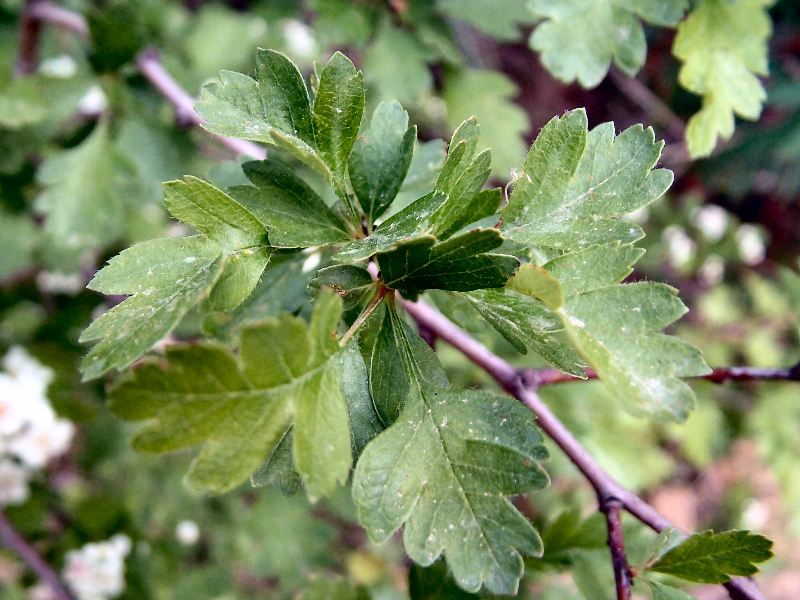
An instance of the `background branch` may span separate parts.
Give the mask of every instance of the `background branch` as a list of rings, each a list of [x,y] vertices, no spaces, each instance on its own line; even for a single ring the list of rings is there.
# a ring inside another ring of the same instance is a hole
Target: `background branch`
[[[628,562],[625,549],[622,522],[622,503],[617,498],[609,497],[601,500],[600,507],[606,518],[608,537],[607,542],[610,550],[612,563],[615,579],[617,600],[630,600],[632,593],[632,574]]]
[[[25,562],[41,581],[47,584],[56,600],[77,600],[77,598],[65,585],[54,570],[22,536],[16,529],[7,517],[4,512],[0,510],[0,542],[18,555],[21,560]]]

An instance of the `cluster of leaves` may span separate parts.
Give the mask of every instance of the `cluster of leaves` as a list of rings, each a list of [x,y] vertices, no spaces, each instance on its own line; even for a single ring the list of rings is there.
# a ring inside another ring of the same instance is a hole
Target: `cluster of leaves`
[[[522,352],[534,351],[557,367],[580,377],[589,364],[636,414],[681,422],[695,404],[692,392],[678,377],[705,374],[708,369],[696,349],[658,332],[686,310],[669,287],[653,283],[620,284],[642,253],[632,245],[643,236],[641,229],[620,217],[657,199],[671,183],[671,172],[653,169],[661,150],[651,130],[636,126],[616,136],[612,123],[589,130],[585,112],[578,109],[548,123],[533,145],[507,204],[501,208],[501,189],[483,189],[491,168],[490,151],[478,151],[479,127],[471,117],[454,132],[444,164],[429,191],[386,218],[411,166],[416,134],[398,102],[381,102],[368,122],[364,117],[364,77],[343,54],[336,53],[312,80],[313,99],[298,68],[280,52],[259,50],[255,79],[227,71],[205,89],[198,108],[212,132],[270,143],[317,176],[317,191],[298,174],[305,171],[275,159],[244,164],[250,184],[221,189],[193,178],[165,185],[169,213],[197,231],[195,236],[144,242],[124,251],[96,275],[90,286],[102,292],[133,295],[97,319],[82,338],[101,340],[83,364],[88,379],[127,367],[192,310],[234,313],[253,292],[273,255],[296,256],[304,248],[326,256],[308,287],[314,298],[310,321],[286,314],[227,332],[236,353],[217,342],[169,347],[163,359],[150,360],[121,379],[111,393],[112,409],[125,420],[147,421],[133,442],[139,450],[159,452],[201,445],[187,477],[191,487],[211,493],[229,490],[258,471],[257,480],[295,488],[300,482],[311,500],[331,495],[353,468],[352,493],[360,522],[373,542],[382,542],[403,526],[405,550],[416,563],[430,565],[443,554],[457,584],[468,591],[517,592],[524,556],[542,556],[540,535],[506,498],[549,483],[541,464],[548,456],[531,412],[510,399],[482,391],[452,388],[435,355],[397,312],[398,293],[411,300],[427,290],[443,290],[475,310]],[[340,339],[337,333],[343,319],[350,328]],[[377,278],[365,266],[375,263]]]

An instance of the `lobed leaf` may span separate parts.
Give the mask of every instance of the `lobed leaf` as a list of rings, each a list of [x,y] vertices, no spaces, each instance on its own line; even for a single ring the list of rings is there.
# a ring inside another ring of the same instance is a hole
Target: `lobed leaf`
[[[347,409],[341,387],[343,354],[339,349],[335,333],[341,316],[341,302],[335,294],[322,294],[315,306],[310,323],[289,315],[246,328],[241,332],[241,351],[238,357],[222,347],[210,344],[170,346],[163,361],[149,361],[123,378],[111,393],[111,407],[123,420],[148,421],[137,433],[133,442],[138,451],[163,452],[198,445],[202,446],[187,475],[188,484],[200,491],[218,493],[228,491],[248,478],[265,458],[273,453],[293,425],[293,460],[311,499],[330,494],[337,484],[346,480],[351,464],[351,444]]]
[[[651,571],[665,573],[691,581],[705,583],[724,583],[734,576],[749,576],[758,572],[757,564],[772,558],[772,541],[763,536],[754,534],[744,530],[734,530],[718,533],[709,530],[692,536],[670,550],[649,567]]]
[[[637,225],[619,219],[625,214],[647,205],[662,195],[672,183],[672,173],[664,169],[653,169],[660,156],[663,142],[655,142],[653,130],[636,125],[615,136],[613,123],[606,123],[588,131],[586,112],[582,108],[553,119],[544,127],[531,148],[508,204],[502,212],[504,237],[523,244],[568,250],[611,241],[634,242],[644,235]]]
[[[457,583],[467,591],[477,591],[483,584],[492,593],[515,594],[523,570],[522,555],[539,556],[542,552],[541,542],[534,528],[504,496],[547,485],[548,479],[539,464],[547,455],[531,412],[513,400],[474,390],[453,391],[427,378],[425,359],[416,354],[394,309],[390,308],[391,327],[409,384],[408,394],[401,412],[394,424],[367,445],[357,464],[353,482],[353,494],[360,520],[373,542],[384,541],[404,523],[404,544],[409,556],[420,565],[430,565],[443,553]]]

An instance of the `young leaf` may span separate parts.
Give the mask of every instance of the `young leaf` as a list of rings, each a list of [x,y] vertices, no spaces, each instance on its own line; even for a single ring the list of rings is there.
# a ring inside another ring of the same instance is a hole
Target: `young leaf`
[[[240,357],[216,345],[171,346],[164,361],[149,361],[122,379],[111,393],[111,408],[125,420],[149,420],[134,437],[134,447],[142,451],[163,452],[202,444],[202,449],[193,462],[187,477],[188,483],[197,490],[214,493],[228,491],[249,477],[264,459],[272,453],[293,424],[293,458],[311,499],[330,494],[347,477],[351,463],[351,444],[347,409],[341,388],[343,354],[339,349],[335,333],[341,314],[341,302],[336,294],[328,293],[318,298],[310,323],[288,315],[242,330]]]
[[[355,143],[349,159],[349,174],[354,191],[367,217],[369,225],[387,209],[397,195],[408,171],[412,159],[416,135],[416,127],[408,127],[408,116],[399,103],[392,101],[379,104],[372,117],[369,130],[361,135]]]
[[[333,173],[334,181],[343,186],[350,152],[358,134],[365,103],[365,91],[362,73],[356,69],[351,61],[340,52],[336,52],[322,70],[319,80],[319,85],[313,105],[313,119],[318,150],[320,155]]]
[[[644,236],[641,229],[634,224],[620,220],[621,216],[648,204],[662,195],[672,183],[672,173],[664,169],[653,169],[660,155],[663,142],[655,142],[653,129],[634,125],[615,137],[613,123],[605,123],[588,132],[586,111],[579,109],[553,119],[544,127],[531,148],[508,204],[503,211],[503,237],[525,244],[562,249],[572,249],[615,240],[630,243]]]
[[[619,398],[631,412],[661,419],[683,421],[695,404],[693,392],[679,377],[702,375],[710,372],[699,352],[678,339],[657,332],[687,312],[674,289],[663,284],[645,282],[617,285],[631,270],[631,266],[641,255],[641,250],[623,245],[607,244],[564,255],[540,267],[525,264],[508,284],[511,289],[540,300],[560,316],[565,329],[584,358],[594,368],[613,395]]]
[[[767,41],[772,28],[767,9],[773,2],[769,0],[701,0],[688,17],[679,25],[673,48],[674,55],[684,63],[679,73],[679,82],[688,90],[703,97],[703,108],[689,120],[686,133],[688,149],[693,158],[711,155],[718,137],[728,140],[734,132],[734,114],[749,120],[758,120],[766,93],[757,76],[768,75],[768,54]]]
[[[437,4],[437,8],[452,18],[464,21],[499,40],[512,41],[518,39],[520,25],[527,24],[533,20],[527,8],[528,0],[499,0],[489,3],[484,0],[440,0]]]
[[[273,144],[283,149],[327,177],[331,175],[330,170],[318,153],[308,91],[304,80],[296,66],[284,55],[273,50],[259,50],[256,59],[256,79],[232,71],[220,71],[219,82],[210,83],[202,89],[200,99],[194,107],[204,120],[203,127],[212,133]]]
[[[84,359],[82,366],[85,379],[93,379],[112,369],[122,370],[173,329],[188,311],[207,297],[215,310],[232,310],[252,292],[269,260],[272,252],[266,241],[266,230],[248,210],[213,185],[188,176],[184,181],[165,183],[165,203],[173,216],[194,227],[201,235],[184,238],[161,239],[144,242],[125,250],[94,276],[88,287],[104,294],[128,294],[132,296],[100,316],[81,335],[80,341],[101,340]]]
[[[502,200],[500,190],[481,190],[489,175],[491,159],[488,150],[475,155],[478,142],[478,124],[474,117],[463,122],[454,132],[447,156],[434,186],[434,190],[413,202],[387,219],[370,236],[348,243],[336,256],[337,260],[348,261],[364,259],[376,253],[388,251],[399,242],[427,235],[443,240],[472,223],[494,214]]]
[[[732,530],[716,534],[709,530],[692,536],[666,553],[650,567],[651,571],[669,574],[686,580],[704,583],[724,583],[734,576],[749,576],[758,572],[757,564],[770,559],[773,555],[771,541],[763,536],[754,534],[744,530]]]
[[[391,323],[409,383],[409,391],[400,416],[393,425],[370,442],[359,459],[353,480],[353,496],[358,508],[359,519],[374,542],[384,541],[404,523],[404,544],[409,556],[420,565],[430,565],[443,553],[457,583],[467,591],[476,591],[483,585],[494,594],[515,594],[523,570],[522,555],[539,556],[542,552],[541,542],[535,530],[504,496],[547,485],[548,477],[539,464],[547,455],[531,412],[515,401],[476,390],[453,391],[427,379],[421,358],[415,354],[393,306],[390,310]]]
[[[381,276],[386,286],[399,290],[409,298],[415,298],[420,291],[427,289],[440,289],[460,291],[503,287],[519,264],[518,258],[512,256],[487,253],[502,244],[502,239],[497,229],[476,229],[439,243],[433,236],[418,237],[398,244],[390,250],[377,255]]]
[[[269,232],[270,244],[275,247],[286,248],[302,248],[339,242],[350,238],[346,227],[338,217],[325,203],[320,196],[288,167],[274,160],[246,162],[242,167],[245,174],[255,186],[234,186],[228,190],[229,194],[252,212]]]
[[[605,76],[612,62],[626,74],[632,77],[642,67],[646,53],[646,43],[642,21],[658,26],[674,26],[682,17],[688,5],[688,0],[595,0],[588,2],[581,0],[532,0],[529,6],[535,17],[543,20],[535,29],[530,39],[530,46],[539,53],[543,64],[554,76],[566,83],[577,81],[585,88],[596,87]],[[575,31],[581,31],[582,35],[575,35]]]

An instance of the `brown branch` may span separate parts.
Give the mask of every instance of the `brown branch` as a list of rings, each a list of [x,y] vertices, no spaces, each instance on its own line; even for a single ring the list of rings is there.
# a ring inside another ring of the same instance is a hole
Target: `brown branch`
[[[21,29],[20,53],[18,70],[23,73],[23,65],[28,73],[35,71],[38,58],[39,30],[42,23],[51,23],[69,30],[84,38],[88,36],[89,31],[87,23],[82,15],[49,2],[35,1],[27,5],[23,13]],[[177,121],[199,126],[204,122],[194,108],[194,100],[171,76],[164,68],[160,61],[159,52],[152,47],[141,52],[136,59],[137,66],[142,74],[159,93],[174,106]],[[266,159],[266,149],[249,141],[210,134],[238,156],[245,156],[260,160]]]
[[[584,476],[595,491],[602,509],[604,499],[615,498],[624,509],[643,523],[658,532],[669,528],[678,529],[664,516],[644,500],[620,484],[594,460],[588,452],[568,430],[541,399],[526,377],[527,372],[518,370],[451,322],[445,316],[424,303],[401,300],[401,304],[414,319],[460,351],[474,363],[489,373],[503,389],[526,405],[536,414],[539,426],[559,447]],[[734,600],[765,600],[763,595],[753,581],[743,578],[732,578],[725,586]]]
[[[621,510],[623,506],[621,501],[612,497],[602,499],[600,509],[606,517],[608,536],[607,542],[610,550],[612,563],[615,579],[617,600],[631,600],[633,580],[633,575],[628,562],[625,549]]]
[[[23,75],[35,72],[38,65],[38,56],[41,33],[41,22],[37,17],[32,14],[32,8],[35,4],[30,0],[26,0],[21,14],[20,21],[18,53],[16,65],[16,75]]]
[[[800,381],[800,363],[792,367],[784,368],[765,368],[742,366],[726,366],[713,368],[710,374],[696,378],[719,384],[731,381],[766,381],[770,380],[787,381]],[[579,381],[583,381],[583,379],[564,373],[556,369],[525,369],[521,374],[526,385],[536,388],[545,385],[568,383]],[[586,378],[592,380],[598,378],[597,372],[588,368],[585,372]]]
[[[28,542],[24,539],[4,513],[0,509],[0,542],[18,555],[20,559],[26,563],[42,582],[47,584],[56,600],[76,600],[76,596],[64,584],[53,569]]]

